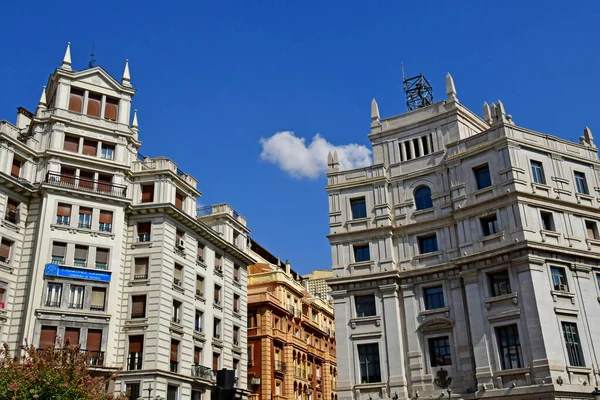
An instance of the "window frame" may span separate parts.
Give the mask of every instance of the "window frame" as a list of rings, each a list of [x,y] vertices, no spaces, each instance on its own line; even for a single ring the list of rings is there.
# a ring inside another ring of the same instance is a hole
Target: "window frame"
[[[569,282],[566,271],[565,267],[554,266],[550,266],[550,274],[551,282],[553,290],[558,291],[561,289],[557,288],[561,285],[566,286],[566,292],[570,292],[569,286]],[[555,277],[559,277],[558,281]]]
[[[589,195],[589,188],[587,182],[586,174],[584,172],[578,171],[573,171],[574,179],[575,189],[578,194]]]
[[[546,184],[545,174],[544,172],[543,163],[540,161],[534,160],[530,160],[530,163],[532,178],[533,183],[544,185]]]
[[[366,196],[358,197],[349,199],[352,220],[362,219],[368,217],[367,211]],[[364,208],[358,208],[364,205]]]
[[[476,190],[482,190],[486,188],[491,187],[493,184],[491,176],[491,171],[488,163],[486,163],[472,168],[475,179],[475,184]]]
[[[502,270],[493,271],[487,273],[487,277],[489,284],[490,293],[491,297],[496,297],[512,293],[510,274],[508,269],[504,269]],[[506,277],[505,281],[497,276],[505,274]],[[504,291],[500,286],[504,281],[506,284]],[[497,290],[496,288],[496,284],[499,284]]]
[[[354,295],[354,311],[356,318],[365,318],[377,316],[376,295],[372,293],[370,294]],[[366,303],[361,303],[361,301],[366,299],[370,300]],[[360,311],[358,310],[364,307],[364,310]]]
[[[497,213],[494,212],[493,214],[480,217],[479,219],[481,228],[482,236],[486,237],[495,235],[501,232],[498,222],[498,218]]]
[[[434,253],[439,251],[437,240],[437,233],[428,235],[422,236],[417,237],[419,254],[425,254]],[[431,250],[427,250],[429,249],[428,241],[433,239],[432,243]]]
[[[441,284],[433,286],[423,287],[423,304],[425,310],[434,310],[446,308],[444,288],[445,287]],[[438,290],[439,288],[439,292],[431,293],[427,293],[430,291]],[[440,304],[442,306],[433,306]],[[441,303],[439,300],[441,297]]]
[[[431,367],[441,367],[451,365],[453,364],[452,359],[452,348],[449,335],[440,336],[428,337],[427,340],[429,355],[429,363]],[[437,355],[436,350],[439,349],[443,349],[448,353]],[[443,346],[436,346],[436,342],[446,341]],[[437,362],[439,357],[443,358],[443,362],[439,363]]]
[[[581,336],[578,329],[578,325],[576,321],[567,321],[563,320],[561,323],[561,328],[569,365],[573,367],[585,367],[586,365],[583,350]],[[569,332],[565,329],[567,326],[571,328]]]
[[[358,244],[352,245],[353,249],[354,261],[355,263],[362,262],[366,262],[371,261],[370,252],[370,247],[368,243],[364,243],[362,244]]]
[[[556,231],[556,227],[554,223],[554,216],[552,212],[550,211],[540,210],[540,217],[542,230],[555,232]]]
[[[416,211],[427,210],[433,208],[433,205],[431,189],[428,185],[421,185],[414,190],[413,196],[415,204]],[[425,190],[426,192],[425,194],[419,193]]]
[[[496,337],[496,344],[498,352],[498,356],[500,361],[500,366],[502,370],[507,370],[524,367],[523,353],[520,342],[519,328],[517,323],[494,326],[494,333]],[[512,359],[516,355],[516,360]],[[512,333],[512,337],[508,335]]]
[[[357,365],[361,384],[378,383],[382,382],[381,365],[380,347],[378,342],[374,342],[370,343],[360,343],[356,345],[356,349],[358,362]],[[376,361],[375,359],[371,362],[376,365],[375,371],[372,376],[368,371],[369,356],[376,356]],[[364,361],[365,365],[365,374],[363,374],[363,357],[366,359]],[[361,349],[367,350],[361,353]]]

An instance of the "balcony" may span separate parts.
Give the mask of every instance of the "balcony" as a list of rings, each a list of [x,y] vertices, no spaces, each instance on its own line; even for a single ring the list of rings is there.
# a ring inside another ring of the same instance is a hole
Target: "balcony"
[[[242,225],[246,227],[247,222],[245,217],[244,217],[227,204],[225,203],[218,204],[197,208],[197,217],[217,216],[228,215]]]
[[[140,351],[136,353],[130,353],[127,360],[127,370],[141,370],[142,368],[142,363],[143,355]]]
[[[285,371],[285,363],[281,361],[277,360],[275,360],[274,363],[274,368],[275,372],[282,373],[286,372]]]
[[[199,364],[192,364],[191,369],[191,375],[194,377],[209,381],[214,381],[213,371],[208,367],[203,366]]]
[[[74,260],[73,262],[73,266],[81,268],[86,268],[87,266],[87,261],[85,260]]]
[[[66,216],[57,216],[56,221],[56,225],[60,225],[69,226],[70,224],[70,217]]]
[[[143,280],[148,279],[148,274],[146,273],[142,274],[138,274],[134,275],[134,280]]]
[[[69,303],[68,306],[69,309],[77,309],[82,310],[83,308],[83,303]]]
[[[77,177],[70,175],[63,175],[53,172],[48,172],[46,178],[45,182],[55,186],[65,187],[68,188],[82,190],[95,193],[117,197],[125,198],[127,194],[127,186],[109,183],[109,182],[93,180]]]
[[[138,235],[137,239],[136,239],[138,243],[146,243],[151,241],[151,235],[149,234],[141,234],[139,235]]]
[[[104,362],[104,352],[102,351],[88,350],[81,350],[81,351],[84,355],[86,359],[86,365],[89,366],[99,367],[103,366]]]
[[[95,265],[95,269],[100,270],[108,270],[108,265],[106,263],[102,263],[96,262]]]
[[[108,233],[112,232],[112,224],[106,223],[99,223],[99,228],[97,229],[101,232],[105,232]]]
[[[170,369],[169,367],[170,372],[175,373],[179,372],[178,371],[178,364],[180,364],[176,361],[170,361]]]
[[[78,228],[83,229],[91,229],[91,223],[81,222],[78,223]]]

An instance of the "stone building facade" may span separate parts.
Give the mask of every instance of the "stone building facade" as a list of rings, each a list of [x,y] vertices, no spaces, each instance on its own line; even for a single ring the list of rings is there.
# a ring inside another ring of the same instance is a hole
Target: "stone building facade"
[[[248,374],[250,398],[256,400],[337,400],[337,371],[335,333],[333,317],[333,308],[329,302],[309,294],[300,280],[300,276],[291,269],[289,262],[284,264],[252,239],[250,254],[258,262],[248,267],[248,353],[249,361]]]
[[[122,369],[114,389],[120,391],[131,390],[131,398],[152,396],[170,400],[214,398],[216,370],[235,370],[237,397],[246,397],[246,267],[255,261],[246,253],[247,221],[225,204],[216,205],[197,216],[196,199],[200,195],[195,178],[181,171],[174,162],[164,157],[146,158],[138,152],[140,145],[137,114],[130,112],[134,91],[127,62],[120,83],[99,66],[75,72],[68,45],[62,65],[51,74],[34,114],[19,107],[16,124],[0,120],[0,241],[0,340],[15,348],[26,339],[40,348],[64,346],[65,341],[80,344],[94,373],[107,373]]]
[[[377,102],[372,101],[370,139],[374,156],[373,166],[340,172],[336,154],[329,154],[328,187],[333,278],[329,282],[333,290],[338,348],[340,399],[434,398],[495,399],[591,399],[600,381],[600,237],[598,231],[600,199],[600,162],[590,129],[586,128],[579,144],[517,126],[500,101],[485,106],[481,117],[460,104],[451,75],[446,80],[447,99],[391,118],[380,118]]]

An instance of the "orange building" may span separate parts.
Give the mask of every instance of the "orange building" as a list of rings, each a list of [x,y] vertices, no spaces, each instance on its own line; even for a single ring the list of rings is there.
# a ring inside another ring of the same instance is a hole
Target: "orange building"
[[[326,300],[309,295],[299,275],[291,269],[289,263],[285,264],[251,239],[251,254],[258,262],[248,267],[248,380],[251,392],[249,399],[258,400],[337,400],[337,370],[335,348],[334,314],[332,305]]]

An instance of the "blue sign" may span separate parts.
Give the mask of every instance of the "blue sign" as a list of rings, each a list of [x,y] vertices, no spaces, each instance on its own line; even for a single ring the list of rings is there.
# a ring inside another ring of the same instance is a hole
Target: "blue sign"
[[[98,281],[110,282],[111,276],[111,272],[107,271],[101,271],[82,269],[75,268],[57,265],[58,264],[47,263],[45,269],[45,275],[51,276],[80,279]]]

